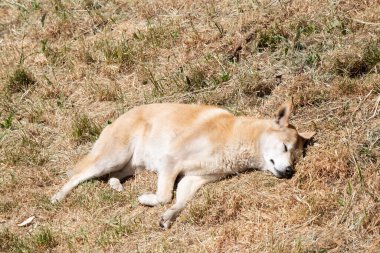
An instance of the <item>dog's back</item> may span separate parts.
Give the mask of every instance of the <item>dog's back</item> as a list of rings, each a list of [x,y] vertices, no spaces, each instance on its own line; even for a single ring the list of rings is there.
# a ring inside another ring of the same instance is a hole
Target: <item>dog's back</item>
[[[94,156],[101,154],[115,153],[115,148],[131,153],[127,156],[132,158],[131,165],[137,167],[143,167],[150,170],[156,171],[159,167],[158,162],[173,149],[183,149],[183,142],[190,142],[190,138],[194,141],[204,134],[216,132],[209,129],[214,128],[223,123],[220,119],[225,118],[234,118],[230,113],[217,107],[201,105],[169,104],[150,104],[137,107],[129,111],[120,117],[103,131],[90,154]],[[214,136],[220,138],[223,136]]]

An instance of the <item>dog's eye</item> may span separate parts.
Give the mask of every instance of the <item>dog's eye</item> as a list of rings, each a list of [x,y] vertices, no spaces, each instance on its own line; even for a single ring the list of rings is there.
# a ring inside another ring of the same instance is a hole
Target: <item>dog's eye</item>
[[[288,149],[286,145],[284,143],[284,148],[285,152],[288,152]]]
[[[275,164],[273,159],[270,159],[270,162],[274,165]]]

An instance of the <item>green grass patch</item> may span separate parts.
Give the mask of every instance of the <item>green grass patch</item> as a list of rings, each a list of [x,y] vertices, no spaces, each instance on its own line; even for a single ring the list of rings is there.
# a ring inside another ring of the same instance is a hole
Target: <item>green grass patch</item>
[[[86,114],[81,114],[77,113],[74,117],[71,128],[71,135],[73,140],[79,144],[94,141],[97,139],[101,131],[101,127],[87,116]]]
[[[270,29],[259,32],[259,34],[257,40],[257,46],[256,46],[259,51],[261,51],[265,49],[270,49],[271,51],[275,51],[279,46],[282,42],[287,42],[288,40],[288,35],[282,30],[276,27],[274,28],[270,28]]]
[[[41,45],[41,50],[44,55],[50,64],[51,64],[55,66],[62,66],[68,63],[68,55],[70,51],[69,47],[65,45],[60,47],[52,47],[49,43],[47,39],[45,39],[40,41]]]
[[[108,63],[117,64],[121,66],[126,68],[130,68],[134,65],[136,61],[137,53],[132,43],[131,42],[123,38],[119,40],[113,40],[105,39],[99,42],[97,46],[103,54],[105,59]]]
[[[15,234],[8,229],[7,228],[3,230],[0,230],[0,251],[5,252],[20,253],[31,252],[35,252],[35,250],[28,240],[22,237]]]
[[[26,90],[36,83],[36,81],[31,73],[25,69],[21,67],[18,67],[12,74],[9,78],[7,89],[9,91],[12,93],[21,92]]]
[[[55,236],[51,229],[47,227],[43,227],[34,233],[33,240],[37,247],[45,249],[52,248],[53,248],[58,245],[58,243],[55,238]]]
[[[4,119],[3,118],[1,123],[0,121],[0,127],[4,129],[10,129],[12,127],[13,117],[13,113],[9,113],[8,116],[7,115]],[[1,118],[2,114],[0,111],[0,116]]]
[[[147,27],[147,31],[143,36],[145,44],[150,47],[155,48],[171,48],[174,44],[174,42],[178,40],[180,38],[181,34],[179,30],[171,23],[167,24],[163,24],[159,22],[158,24],[153,24],[152,22],[148,21]]]
[[[310,51],[307,55],[305,62],[306,65],[310,67],[315,67],[320,63],[321,59],[320,54],[314,51]]]
[[[317,29],[315,23],[311,22],[307,22],[303,20],[301,21],[299,21],[296,27],[296,35],[294,41],[294,49],[297,50],[302,50],[306,48],[307,47],[303,44],[302,43],[302,35],[307,37],[316,32]]]
[[[374,66],[380,62],[380,52],[378,43],[371,42],[366,45],[362,50],[361,54],[357,56],[356,52],[349,52],[335,60],[334,68],[337,74],[351,77],[352,78],[363,76],[372,70]]]

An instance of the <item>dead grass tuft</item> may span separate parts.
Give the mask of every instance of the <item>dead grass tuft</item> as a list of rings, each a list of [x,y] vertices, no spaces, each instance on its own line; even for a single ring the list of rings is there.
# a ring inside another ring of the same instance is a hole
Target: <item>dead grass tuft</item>
[[[361,76],[371,71],[376,65],[376,64],[380,62],[380,52],[379,47],[377,43],[368,43],[362,50],[361,54],[357,56],[356,52],[349,53],[342,56],[335,61],[334,68],[338,74],[342,75],[346,75],[352,78]]]
[[[74,118],[73,121],[71,128],[71,135],[74,141],[79,144],[84,143],[91,141],[95,141],[99,135],[101,130],[100,126],[92,121],[87,115],[83,114],[77,113]]]
[[[117,101],[122,99],[123,95],[120,88],[115,82],[107,83],[95,83],[93,82],[88,85],[88,88],[90,93],[96,100],[101,101]]]
[[[13,136],[9,135],[5,135],[4,140],[2,140],[1,146],[3,153],[0,162],[11,165],[25,165],[42,166],[48,161],[49,157],[45,150],[44,145],[41,138],[33,135],[37,133],[32,132],[25,132],[18,135]]]
[[[241,84],[241,88],[243,93],[248,96],[255,96],[261,98],[263,98],[270,95],[275,87],[279,84],[281,77],[282,76],[278,76],[275,78],[271,77],[273,78],[270,79],[263,76],[260,76],[259,72],[252,71],[244,73],[243,74],[243,75],[239,77]]]
[[[17,68],[9,78],[8,87],[7,85],[7,90],[12,93],[24,91],[28,89],[33,85],[37,82],[36,81],[30,72],[29,72],[23,68]]]
[[[108,63],[113,63],[118,64],[123,68],[129,68],[133,66],[135,62],[136,53],[133,48],[133,47],[129,42],[124,39],[117,41],[105,39],[97,44],[97,48],[99,48],[104,55],[105,58]]]
[[[7,229],[0,231],[0,249],[5,251],[6,252],[28,252],[32,250],[29,245],[28,242],[23,239],[24,238],[19,237],[11,232]]]
[[[189,208],[189,213],[182,219],[186,222],[200,226],[222,224],[227,222],[233,220],[238,217],[243,207],[244,202],[241,196],[232,195],[226,198],[227,194],[226,192],[222,192],[218,193],[212,190],[204,192],[205,201],[200,203],[191,204]],[[213,211],[212,207],[217,205],[220,207]]]
[[[70,49],[67,45],[63,45],[63,46],[59,48],[50,46],[49,43],[48,39],[45,39],[41,41],[41,48],[42,52],[50,64],[58,66],[64,65],[64,64],[68,63],[67,54]]]
[[[137,229],[139,225],[139,221],[137,220],[130,220],[126,222],[122,220],[123,219],[119,216],[115,217],[113,217],[109,222],[105,223],[101,231],[99,238],[97,239],[97,243],[102,246],[112,245],[123,237],[131,234]]]

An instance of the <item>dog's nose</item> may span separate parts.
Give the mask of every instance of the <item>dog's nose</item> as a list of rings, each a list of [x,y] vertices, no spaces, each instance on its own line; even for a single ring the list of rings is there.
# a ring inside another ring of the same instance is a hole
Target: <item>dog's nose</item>
[[[287,168],[286,166],[285,172],[285,174],[284,172],[286,178],[291,178],[293,176],[294,172],[292,166],[288,166]]]

